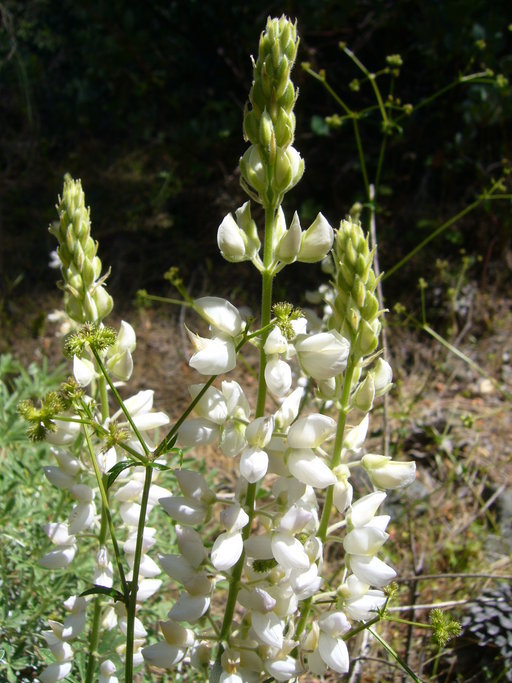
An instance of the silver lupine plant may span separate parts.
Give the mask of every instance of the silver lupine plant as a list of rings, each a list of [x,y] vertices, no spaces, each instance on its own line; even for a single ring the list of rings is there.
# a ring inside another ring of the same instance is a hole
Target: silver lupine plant
[[[191,397],[201,395],[194,412],[179,428],[178,445],[188,449],[215,444],[228,457],[237,458],[240,477],[232,496],[217,496],[201,474],[187,469],[176,473],[180,493],[159,500],[175,524],[180,554],[160,556],[161,567],[182,590],[161,628],[164,639],[141,650],[147,663],[165,669],[194,667],[213,683],[235,683],[297,680],[307,672],[322,676],[329,668],[341,675],[350,669],[346,637],[384,608],[387,598],[383,589],[395,576],[394,569],[377,556],[388,537],[389,516],[377,513],[386,499],[386,490],[405,486],[415,478],[414,463],[393,462],[389,457],[365,452],[364,445],[374,400],[388,391],[392,383],[391,367],[378,354],[381,313],[375,293],[377,281],[372,267],[373,253],[358,221],[344,220],[335,232],[321,213],[305,231],[296,212],[288,225],[281,206],[284,195],[302,178],[304,163],[294,146],[296,92],[289,78],[298,44],[295,25],[284,17],[270,20],[261,38],[244,125],[245,137],[251,144],[240,160],[242,185],[251,199],[264,207],[263,251],[249,201],[222,221],[218,231],[218,244],[223,257],[230,262],[251,261],[262,275],[261,330],[254,337],[260,351],[259,388],[254,410],[242,387],[233,380],[192,384]],[[193,303],[210,324],[210,338],[192,337],[195,350],[189,365],[209,377],[234,369],[237,353],[250,333],[239,311],[221,298],[205,297]],[[272,305],[272,282],[278,271],[295,261],[315,263],[331,253],[332,284],[324,290],[327,310],[321,329],[308,329],[306,319],[289,304]],[[334,544],[343,549],[344,570],[334,582],[324,561],[326,549]],[[351,474],[358,466],[367,472],[368,490],[354,501]],[[215,518],[221,531],[209,539],[206,532]],[[308,403],[305,387],[314,386],[314,400]]]
[[[31,436],[52,441],[57,464],[44,470],[49,482],[69,492],[74,504],[66,519],[49,523],[45,530],[55,547],[40,562],[50,569],[67,567],[80,552],[81,534],[98,536],[91,590],[66,600],[64,621],[50,621],[45,640],[55,659],[39,676],[42,683],[63,680],[72,670],[74,639],[87,637],[89,658],[85,681],[118,682],[115,660],[124,659],[124,680],[132,682],[136,666],[180,671],[185,680],[236,683],[300,680],[304,674],[347,673],[350,665],[347,641],[367,624],[376,622],[388,599],[384,590],[396,573],[379,555],[387,538],[388,515],[379,512],[389,490],[408,485],[415,477],[414,464],[367,452],[364,446],[373,404],[393,385],[391,368],[378,352],[381,313],[375,293],[377,282],[372,266],[373,254],[359,222],[347,219],[334,231],[322,213],[304,230],[296,212],[288,222],[282,207],[283,196],[301,180],[305,164],[294,146],[296,92],[290,77],[298,46],[296,26],[285,17],[269,20],[261,37],[243,130],[250,145],[240,161],[241,183],[250,200],[222,221],[217,236],[219,250],[228,262],[251,261],[262,276],[260,327],[255,331],[233,304],[214,295],[191,300],[177,277],[173,280],[189,306],[209,325],[208,337],[187,330],[193,351],[189,363],[199,376],[189,389],[192,402],[173,426],[165,414],[153,410],[153,391],[143,391],[123,401],[116,387],[131,376],[136,334],[127,322],[116,332],[102,323],[112,308],[94,243],[80,183],[67,178],[59,208],[59,224],[51,228],[59,242],[66,310],[76,329],[65,342],[75,376],[38,408],[27,402],[19,408],[31,424]],[[312,263],[330,260],[331,282],[322,288],[324,319],[305,315],[287,302],[273,303],[273,280],[282,269],[296,261]],[[202,446],[214,447],[237,463],[238,481],[232,493],[218,493],[199,470],[180,465],[183,450],[199,459]],[[254,398],[237,381],[219,376],[232,371],[246,343],[259,347],[258,392]],[[148,645],[143,603],[157,591],[179,593],[160,628],[162,636]],[[158,554],[159,534],[169,538],[169,528],[148,527],[150,510],[158,504],[168,514],[176,536],[176,553]],[[113,658],[97,655],[103,630],[119,633]],[[170,469],[175,485],[171,491],[154,484],[156,471]],[[367,486],[355,499],[351,476],[359,467]],[[263,206],[265,221],[260,231],[251,215],[251,200]],[[328,548],[338,548],[335,570],[325,560]],[[169,429],[163,441],[155,439],[156,429]],[[162,587],[161,571],[170,578]]]

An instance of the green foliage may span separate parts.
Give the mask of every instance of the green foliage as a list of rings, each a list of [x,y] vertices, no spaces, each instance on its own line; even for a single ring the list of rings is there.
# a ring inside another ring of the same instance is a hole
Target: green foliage
[[[0,680],[21,682],[33,680],[36,670],[40,668],[40,649],[44,644],[40,631],[43,621],[54,608],[76,590],[76,576],[72,573],[58,573],[50,585],[46,580],[47,572],[38,566],[38,561],[48,547],[49,542],[41,527],[48,521],[48,509],[57,510],[63,501],[63,494],[60,490],[50,487],[44,479],[43,464],[50,461],[49,446],[44,443],[26,443],[26,424],[17,411],[18,402],[37,401],[50,391],[56,391],[63,376],[62,368],[50,373],[45,360],[40,367],[33,363],[26,369],[8,354],[0,358],[0,575],[1,583],[0,614]]]

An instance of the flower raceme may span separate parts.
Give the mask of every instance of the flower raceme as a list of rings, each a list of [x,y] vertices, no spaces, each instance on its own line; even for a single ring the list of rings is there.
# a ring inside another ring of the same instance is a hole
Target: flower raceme
[[[193,299],[180,289],[186,301],[209,327],[208,337],[186,329],[193,349],[188,365],[209,380],[195,381],[189,388],[191,403],[161,442],[157,431],[171,422],[165,413],[153,410],[153,392],[145,389],[122,401],[113,380],[129,381],[136,342],[134,329],[125,321],[108,346],[97,351],[87,339],[74,354],[73,369],[80,395],[62,415],[49,416],[26,405],[24,412],[45,417],[57,464],[45,468],[46,478],[74,501],[67,521],[51,521],[43,528],[54,547],[40,562],[49,569],[66,568],[81,551],[83,540],[97,534],[93,575],[96,588],[118,590],[115,604],[107,595],[72,598],[63,605],[68,613],[62,623],[52,621],[44,636],[55,660],[39,676],[46,683],[65,679],[73,668],[72,642],[92,622],[91,651],[102,650],[99,628],[117,633],[116,653],[125,663],[125,683],[133,682],[133,667],[144,665],[169,670],[178,665],[185,676],[217,683],[260,683],[270,677],[277,681],[296,681],[307,674],[347,673],[350,662],[348,638],[355,622],[373,621],[386,604],[385,586],[395,577],[395,570],[381,558],[388,535],[389,515],[378,513],[389,490],[404,487],[415,478],[415,466],[364,450],[373,404],[392,387],[392,368],[377,352],[380,324],[372,251],[359,223],[347,218],[335,231],[321,212],[305,231],[296,212],[288,225],[281,205],[284,195],[302,178],[304,163],[294,146],[296,93],[290,75],[299,45],[295,25],[284,17],[269,20],[262,35],[243,129],[250,146],[241,158],[241,184],[251,200],[263,205],[266,229],[259,231],[249,201],[223,219],[216,236],[220,252],[228,262],[250,261],[262,275],[261,329],[252,333],[237,308],[225,299],[211,295]],[[66,309],[75,322],[95,322],[99,331],[110,306],[80,187],[67,181],[57,234],[66,292]],[[323,319],[314,313],[303,317],[288,303],[272,305],[272,282],[279,271],[295,262],[316,263],[330,254],[331,284],[323,286],[317,298],[324,303]],[[148,644],[143,608],[160,588],[162,571],[172,582],[177,596],[159,627],[162,636]],[[234,462],[236,486],[212,486],[211,477],[197,466],[201,447],[217,448]],[[215,377],[233,371],[245,342],[255,343],[259,352],[257,400],[238,381]],[[115,663],[103,651],[88,682],[117,683]],[[147,525],[156,504],[170,517],[172,532]],[[324,560],[328,551],[343,568],[333,576]],[[168,469],[165,489],[157,483],[158,469]],[[160,533],[173,539],[173,547],[162,550]],[[222,603],[223,615],[211,607]]]

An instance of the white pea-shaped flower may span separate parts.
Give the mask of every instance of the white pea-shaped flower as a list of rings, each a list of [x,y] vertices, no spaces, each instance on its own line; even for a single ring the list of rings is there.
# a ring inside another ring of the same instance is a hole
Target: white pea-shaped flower
[[[412,461],[393,461],[390,456],[386,456],[373,454],[365,454],[362,459],[362,465],[368,473],[373,484],[377,487],[383,489],[394,489],[407,486],[415,480],[416,472],[416,464]]]
[[[334,233],[332,228],[323,215],[319,213],[310,227],[303,233],[297,260],[301,262],[312,263],[322,260],[327,254],[332,246],[334,238]]]
[[[341,374],[346,367],[350,346],[349,342],[336,331],[331,331],[314,334],[309,336],[301,335],[295,340],[295,347],[300,364],[305,373],[317,380],[326,380]]]

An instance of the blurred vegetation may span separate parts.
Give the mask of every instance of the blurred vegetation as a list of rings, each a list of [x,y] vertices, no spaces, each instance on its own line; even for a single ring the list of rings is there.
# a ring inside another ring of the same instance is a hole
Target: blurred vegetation
[[[277,3],[183,0],[114,0],[83,3],[66,0],[0,0],[0,286],[7,291],[23,276],[15,291],[30,291],[35,285],[53,287],[56,275],[47,269],[47,253],[56,246],[45,228],[55,217],[53,206],[65,172],[82,178],[91,207],[93,223],[104,263],[115,265],[110,286],[131,295],[140,287],[162,288],[162,273],[172,264],[182,264],[188,277],[223,266],[215,246],[216,229],[224,214],[246,200],[238,184],[237,161],[245,146],[241,134],[242,112],[250,85],[251,64],[246,55],[257,51],[257,37],[269,14],[285,13],[298,19],[301,42],[299,61],[308,61],[315,70],[325,69],[329,79],[357,111],[374,103],[370,89],[351,90],[348,84],[360,75],[338,46],[343,40],[370,70],[381,69],[387,55],[400,53],[404,64],[395,89],[402,102],[418,103],[466,74],[491,69],[495,83],[460,84],[402,121],[402,132],[390,138],[381,180],[378,228],[382,267],[387,268],[428,235],[437,225],[471,202],[501,171],[503,158],[511,158],[512,19],[508,0],[430,0],[292,1]],[[334,225],[364,193],[354,136],[349,125],[333,130],[324,121],[336,111],[332,98],[297,64],[294,78],[300,89],[296,146],[306,159],[307,173],[293,195],[306,221],[320,208]],[[510,201],[489,203],[454,226],[410,264],[409,274],[428,273],[433,255],[451,258],[463,246],[468,253],[480,255],[480,270],[495,262],[497,274],[510,272],[503,265],[510,233]],[[381,135],[378,119],[363,121],[365,159],[370,169],[376,167]],[[399,287],[409,273],[392,278]],[[220,290],[232,287],[231,282],[219,283]],[[299,268],[291,277],[301,279]]]

